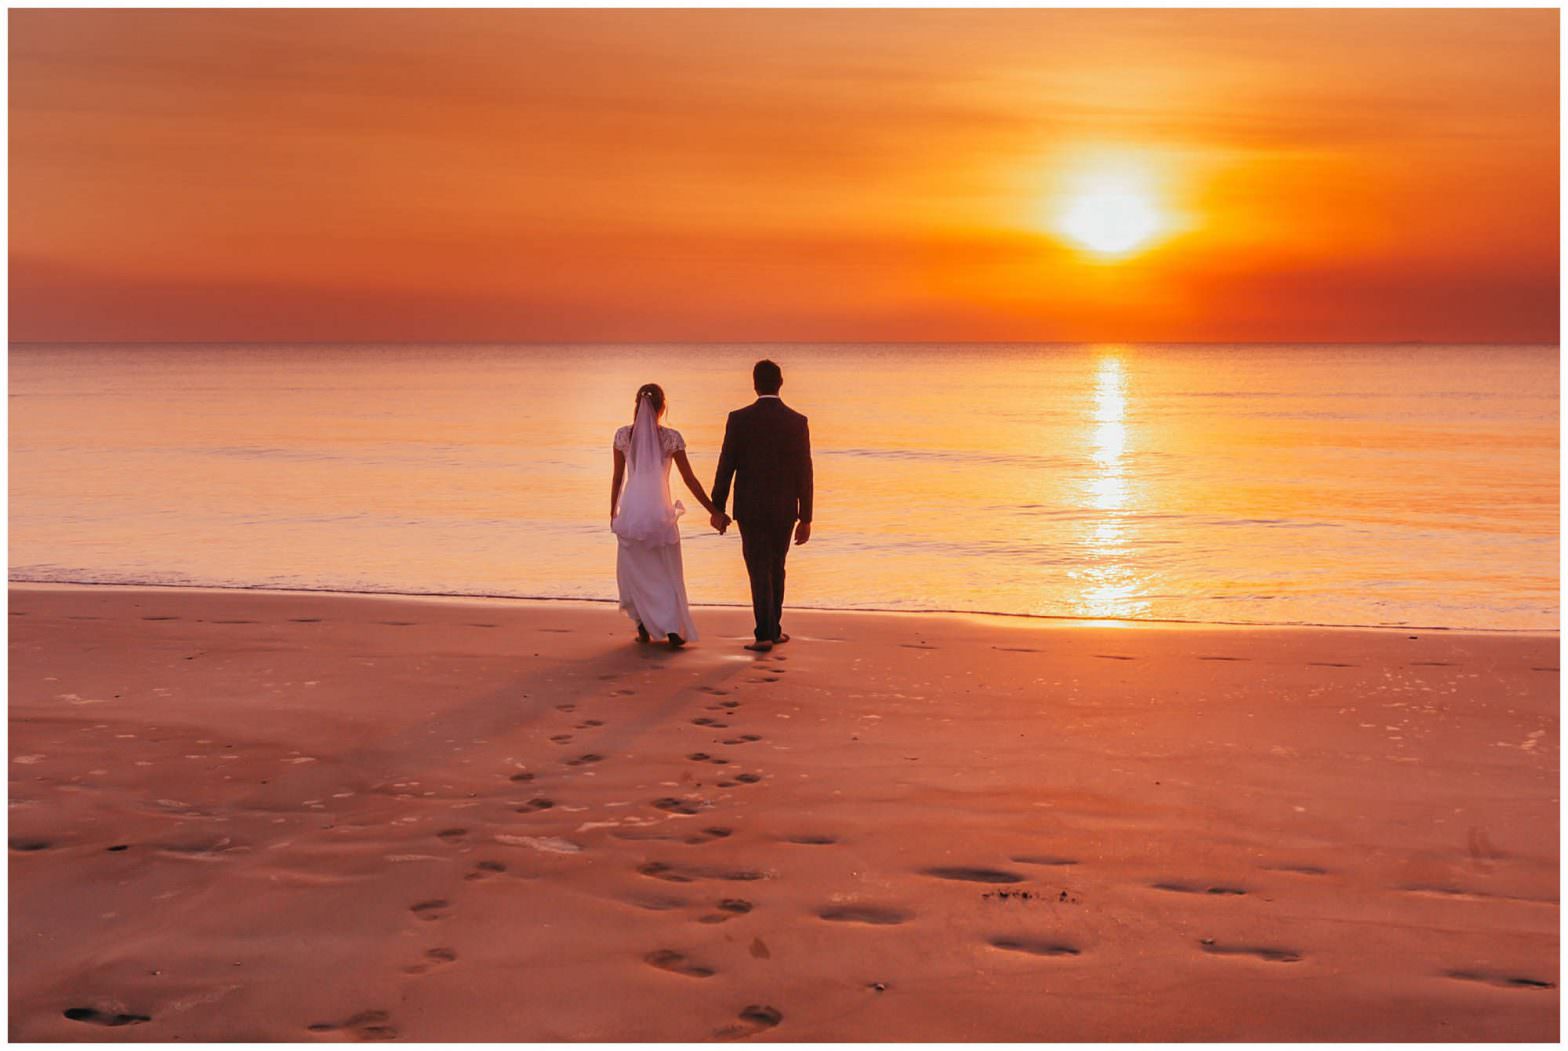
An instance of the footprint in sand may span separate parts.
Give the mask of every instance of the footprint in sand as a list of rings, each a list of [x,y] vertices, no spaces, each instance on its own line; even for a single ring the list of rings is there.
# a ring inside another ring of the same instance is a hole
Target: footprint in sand
[[[818,918],[828,921],[857,923],[871,925],[899,925],[911,918],[911,914],[900,909],[871,905],[851,904],[827,906],[817,912]]]
[[[1328,870],[1318,866],[1302,864],[1302,865],[1285,864],[1272,866],[1263,866],[1266,870],[1292,873],[1301,875],[1318,876],[1329,875]]]
[[[782,1012],[770,1006],[753,1004],[747,1006],[739,1013],[740,1023],[728,1025],[716,1030],[713,1035],[718,1039],[739,1039],[776,1026],[782,1021]]]
[[[1021,855],[1019,856],[1012,856],[1008,859],[1016,863],[1034,865],[1054,867],[1072,866],[1079,864],[1076,859],[1055,856],[1037,855]]]
[[[1026,937],[998,937],[990,940],[988,944],[999,949],[1039,956],[1080,956],[1081,950],[1068,944]]]
[[[576,726],[577,729],[582,729],[600,727],[604,725],[603,721],[595,719],[588,719]]]
[[[455,842],[462,839],[469,831],[465,828],[449,828],[437,832],[436,836],[446,842]]]
[[[691,720],[692,725],[720,728],[727,728],[728,724],[709,717],[696,717]]]
[[[603,760],[604,756],[593,753],[586,753],[573,759],[565,761],[565,765],[572,766],[578,766],[591,764],[599,762]]]
[[[1250,955],[1269,962],[1299,962],[1302,958],[1301,954],[1293,950],[1266,947],[1221,945],[1210,939],[1202,939],[1200,946],[1204,952],[1217,955]]]
[[[464,879],[468,881],[476,881],[486,879],[506,871],[506,865],[500,862],[491,860],[482,860],[476,864],[474,870],[465,875]]]
[[[50,841],[42,839],[18,838],[12,838],[8,841],[10,850],[20,852],[33,852],[45,850],[53,846]]]
[[[513,782],[524,783],[530,782],[534,780],[534,774],[530,772],[520,772],[510,775],[509,780]]]
[[[735,779],[738,783],[747,784],[754,784],[758,783],[763,779],[762,775],[754,773],[742,773],[737,775]]]
[[[555,706],[558,711],[569,712],[575,711],[577,706],[571,703],[563,703]]]
[[[1346,668],[1357,667],[1353,664],[1334,662],[1307,662],[1308,666],[1321,667]]]
[[[182,619],[176,616],[145,616],[140,619],[147,621],[173,621]]]
[[[640,874],[669,882],[695,882],[701,880],[746,881],[756,881],[766,878],[763,873],[754,870],[677,866],[662,862],[654,861],[639,866],[637,870]]]
[[[106,1027],[116,1027],[143,1023],[151,1021],[151,1016],[133,1013],[102,1011],[88,1007],[67,1008],[63,1013],[64,1017],[73,1021]]]
[[[650,805],[656,808],[671,813],[686,815],[694,815],[701,812],[703,808],[703,801],[699,799],[683,799],[672,797],[662,797],[652,801]]]
[[[442,947],[428,949],[424,955],[424,962],[404,967],[404,972],[410,974],[423,974],[436,967],[453,962],[457,959],[457,953],[453,949]]]
[[[733,834],[733,830],[722,826],[713,826],[703,829],[697,834],[685,838],[683,842],[690,845],[701,845],[718,839],[727,838]]]
[[[1105,659],[1123,661],[1132,661],[1138,659],[1132,656],[1107,654],[1094,654],[1093,656],[1099,659]]]
[[[740,707],[740,702],[731,700],[732,701],[726,701],[720,702],[720,707],[728,709],[736,709]]]
[[[469,622],[464,625],[466,626],[480,628],[494,628],[498,626],[496,623],[473,622]]]
[[[1249,659],[1231,656],[1199,656],[1197,660],[1208,661],[1233,662],[1243,662]]]
[[[943,879],[962,881],[998,884],[1009,884],[1023,882],[1025,877],[1001,870],[973,867],[936,867],[923,870],[923,874]]]
[[[831,845],[839,843],[837,837],[829,835],[817,834],[805,834],[788,837],[785,842],[801,845]]]
[[[1494,972],[1485,972],[1461,970],[1450,970],[1442,973],[1446,977],[1459,980],[1485,983],[1507,988],[1544,990],[1556,988],[1554,983],[1543,980],[1519,976],[1510,976]]]
[[[415,626],[416,622],[398,621],[389,621],[376,622],[379,624],[387,626]]]
[[[450,903],[444,899],[432,899],[411,905],[409,910],[418,918],[425,921],[435,921],[444,918],[447,914],[446,910],[450,908]]]
[[[1241,896],[1248,892],[1244,889],[1232,886],[1220,885],[1202,887],[1174,882],[1158,882],[1150,885],[1154,889],[1168,892],[1189,894],[1230,895]]]
[[[289,618],[289,623],[321,623],[323,619],[319,618]]]
[[[390,1018],[388,1012],[381,1010],[370,1010],[357,1013],[341,1023],[316,1023],[308,1026],[308,1030],[314,1032],[328,1032],[340,1030],[350,1031],[363,1040],[394,1040],[398,1035],[397,1029],[389,1024]]]
[[[636,895],[626,899],[632,904],[640,908],[651,911],[670,911],[684,907],[688,903],[683,899],[669,896],[649,895]]]
[[[693,962],[683,954],[674,950],[662,949],[649,953],[643,957],[644,961],[653,967],[686,977],[705,978],[713,976],[716,972],[713,968]]]
[[[748,914],[754,907],[752,903],[744,899],[728,898],[720,900],[717,904],[719,912],[702,915],[697,918],[698,922],[709,925],[722,923],[741,915]]]
[[[531,813],[549,809],[555,806],[554,801],[547,798],[539,797],[530,800],[522,806],[516,808],[516,812],[521,813]]]

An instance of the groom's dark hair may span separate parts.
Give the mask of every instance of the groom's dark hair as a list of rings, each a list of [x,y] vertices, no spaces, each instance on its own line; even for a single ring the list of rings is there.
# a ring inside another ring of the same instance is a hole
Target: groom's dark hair
[[[782,384],[782,373],[780,367],[774,362],[768,359],[764,359],[757,362],[754,366],[753,373],[754,389],[760,395],[777,394]]]

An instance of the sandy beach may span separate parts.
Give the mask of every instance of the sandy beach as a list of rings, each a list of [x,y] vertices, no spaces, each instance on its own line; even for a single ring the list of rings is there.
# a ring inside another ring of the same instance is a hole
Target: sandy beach
[[[741,651],[749,610],[698,610],[704,640],[681,653],[635,645],[625,616],[604,605],[13,585],[10,590],[10,1038],[14,1040],[1125,1040],[1556,1040],[1558,1035],[1558,636],[1095,625],[997,618],[831,613],[787,614],[793,642],[762,658]]]

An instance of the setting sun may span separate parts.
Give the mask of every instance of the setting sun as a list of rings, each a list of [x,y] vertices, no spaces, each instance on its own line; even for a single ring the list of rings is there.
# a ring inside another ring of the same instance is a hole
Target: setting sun
[[[1101,154],[1083,158],[1063,175],[1058,191],[1052,195],[1048,225],[1051,232],[1077,247],[1103,257],[1121,257],[1143,249],[1170,233],[1175,224],[1164,203],[1164,196],[1150,164],[1133,155]]]
[[[1161,225],[1160,216],[1150,201],[1135,193],[1113,188],[1107,188],[1073,199],[1064,210],[1059,223],[1061,233],[1078,245],[1104,255],[1119,255],[1128,253],[1150,242],[1159,232]]]

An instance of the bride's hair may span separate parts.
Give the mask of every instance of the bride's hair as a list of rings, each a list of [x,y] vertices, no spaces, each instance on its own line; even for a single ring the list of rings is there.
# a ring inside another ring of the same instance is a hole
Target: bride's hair
[[[665,404],[665,395],[663,389],[658,384],[648,383],[638,389],[634,406],[634,422],[637,407],[645,399],[650,401],[654,410],[656,419],[664,414]]]

